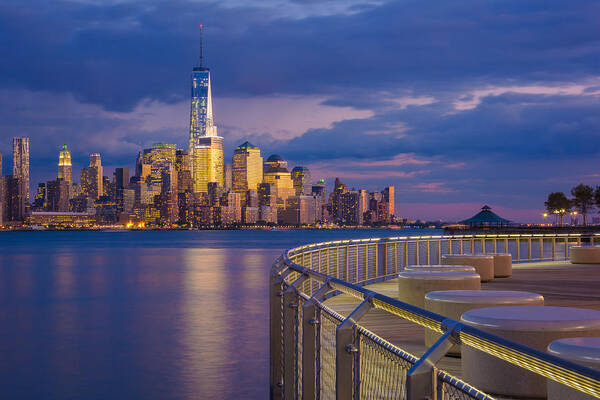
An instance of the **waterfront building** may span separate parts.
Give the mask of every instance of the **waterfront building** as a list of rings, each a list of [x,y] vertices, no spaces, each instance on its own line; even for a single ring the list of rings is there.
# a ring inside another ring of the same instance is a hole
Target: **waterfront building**
[[[71,155],[67,148],[67,144],[63,144],[60,152],[59,152],[58,175],[58,179],[64,180],[69,188],[71,187],[72,183],[72,168]]]
[[[27,217],[27,222],[32,225],[50,226],[49,225],[75,228],[79,227],[90,227],[94,225],[95,219],[95,214],[86,212],[31,212]]]
[[[263,160],[260,154],[260,149],[249,142],[246,142],[236,147],[234,151],[232,162],[232,191],[242,194],[242,204],[246,203],[246,191],[251,190],[258,191],[258,185],[262,182],[263,176]]]
[[[391,219],[395,214],[395,187],[393,186],[387,186],[382,192],[383,196],[383,200],[387,203],[388,206],[387,213],[389,216],[389,221],[391,221]]]
[[[273,206],[268,206],[264,205],[266,206],[260,206],[259,209],[259,220],[265,222],[263,223],[272,224],[276,224],[278,215],[277,211],[277,207]]]
[[[163,173],[171,167],[176,165],[176,144],[156,143],[143,151],[143,162],[141,168],[141,176],[143,177],[145,170],[150,172],[145,178],[145,182],[149,185],[156,186],[160,189],[162,186],[162,181]],[[144,168],[144,164],[149,167]]]
[[[4,207],[6,208],[4,211],[4,222],[8,221],[19,222],[24,221],[26,213],[27,195],[26,185],[24,179],[18,178],[11,175],[4,176]]]
[[[243,210],[243,223],[246,224],[255,224],[258,222],[260,213],[259,212],[259,208],[257,207],[244,207]]]
[[[29,190],[30,186],[29,175],[30,172],[29,167],[29,137],[13,137],[13,160],[12,179],[18,179],[19,183],[22,187],[20,191],[25,190],[25,201],[29,202]]]
[[[348,193],[348,189],[346,185],[337,177],[334,182],[334,187],[332,192],[329,197],[328,208],[332,219],[337,222],[341,221],[343,219],[342,214],[342,195]]]
[[[206,193],[208,189],[208,182],[216,182],[219,186],[223,186],[223,138],[218,136],[205,136],[198,138],[195,142],[196,144],[194,148],[190,150],[192,166],[191,168],[192,172],[193,190],[196,192]]]
[[[189,142],[189,152],[194,190],[196,192],[207,193],[208,182],[215,182],[223,187],[223,138],[217,135],[217,128],[214,124],[213,119],[211,83],[210,69],[203,66],[202,57],[202,43],[201,41],[199,65],[193,68],[191,76],[191,100]]]
[[[103,176],[102,181],[103,193],[103,197],[112,200],[110,201],[115,201],[116,197],[116,186],[114,180],[109,179],[107,176]]]
[[[358,192],[354,191],[348,191],[340,194],[338,206],[339,206],[338,213],[336,221],[344,225],[362,225],[363,221],[363,215],[360,208],[360,196]]]
[[[158,196],[155,196],[155,205],[160,211],[160,218],[162,223],[171,224],[177,221],[179,217],[177,187],[177,172],[174,165],[171,165],[168,170],[163,172],[161,192]]]
[[[360,209],[363,214],[369,210],[369,194],[366,189],[361,189],[359,190],[360,204]]]
[[[287,199],[285,209],[280,209],[278,213],[278,221],[280,224],[295,225],[304,225],[308,224],[311,225],[316,222],[316,208],[318,200],[315,196],[305,196],[301,195],[299,196],[292,196]]]
[[[312,183],[310,170],[308,168],[301,166],[297,166],[292,169],[291,175],[293,182],[295,190],[297,196],[305,195],[308,196],[312,194]]]
[[[277,201],[277,207],[284,208],[285,206],[285,201],[291,196],[295,196],[296,192],[294,186],[290,173],[287,169],[287,162],[277,155],[271,155],[264,164],[263,179],[265,183],[269,183],[274,184]]]
[[[317,184],[313,185],[312,188],[312,193],[313,193],[321,197],[321,200],[322,204],[326,204],[327,200],[326,193],[326,186],[325,181],[324,179],[320,179]]]
[[[275,184],[269,183],[260,183],[258,190],[258,196],[259,206],[264,206],[275,207],[277,203],[277,197]]]
[[[55,180],[47,182],[46,187],[46,210],[50,212],[68,212],[70,205],[70,197],[69,184],[64,178],[59,178]]]

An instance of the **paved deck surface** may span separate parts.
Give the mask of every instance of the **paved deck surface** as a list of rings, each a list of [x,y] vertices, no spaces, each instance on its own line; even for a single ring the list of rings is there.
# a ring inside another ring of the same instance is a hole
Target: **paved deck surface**
[[[546,305],[590,308],[600,310],[600,265],[574,265],[567,262],[539,262],[541,263],[518,264],[513,265],[513,276],[509,278],[497,278],[491,282],[482,284],[482,290],[518,290],[534,292],[544,295]],[[425,329],[413,323],[390,315],[380,310],[372,310],[360,320],[360,324],[401,348],[417,356],[421,356],[426,350],[423,339]],[[340,295],[327,300],[326,304],[342,314],[347,315],[359,304],[358,300],[348,295]],[[368,285],[369,289],[397,299],[397,279],[385,282]],[[458,377],[462,376],[460,358],[444,357],[437,366]]]

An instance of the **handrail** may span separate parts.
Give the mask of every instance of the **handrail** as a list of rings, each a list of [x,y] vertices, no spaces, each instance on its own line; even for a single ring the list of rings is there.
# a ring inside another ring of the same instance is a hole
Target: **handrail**
[[[371,299],[373,306],[437,332],[444,333],[451,330],[453,335],[459,339],[461,344],[474,348],[513,364],[592,396],[600,398],[600,372],[590,368],[529,347],[481,330],[432,312],[370,290],[363,287],[300,265],[290,259],[305,253],[347,245],[422,241],[435,240],[439,241],[452,240],[519,239],[523,238],[527,239],[558,238],[565,239],[565,258],[568,251],[569,239],[574,238],[580,245],[583,234],[545,234],[541,236],[532,234],[510,235],[495,234],[493,235],[452,235],[359,239],[324,242],[292,248],[283,254],[283,263],[290,271],[294,271],[320,283],[328,283],[332,289],[362,299]],[[542,259],[543,243],[539,253]],[[531,246],[528,251],[531,258]],[[593,235],[590,240],[593,244]]]

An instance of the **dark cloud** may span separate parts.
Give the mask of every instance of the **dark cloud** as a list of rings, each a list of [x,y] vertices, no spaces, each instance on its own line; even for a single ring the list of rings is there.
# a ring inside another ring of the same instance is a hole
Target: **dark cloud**
[[[3,39],[3,61],[0,65],[0,86],[73,93],[78,99],[114,110],[128,110],[144,98],[175,101],[186,97],[189,70],[197,58],[197,26],[201,22],[205,24],[206,60],[214,70],[215,92],[222,95],[247,95],[282,93],[338,94],[343,91],[403,89],[435,94],[447,88],[482,83],[534,80],[573,79],[595,73],[599,61],[597,39],[600,33],[596,18],[600,11],[600,3],[584,0],[566,3],[561,1],[499,2],[490,3],[471,0],[456,2],[437,0],[432,2],[404,1],[368,7],[356,13],[294,19],[280,17],[277,9],[265,7],[226,7],[210,2],[205,3],[180,0],[133,2],[110,4],[33,0],[25,2],[8,1],[0,5],[0,35]]]

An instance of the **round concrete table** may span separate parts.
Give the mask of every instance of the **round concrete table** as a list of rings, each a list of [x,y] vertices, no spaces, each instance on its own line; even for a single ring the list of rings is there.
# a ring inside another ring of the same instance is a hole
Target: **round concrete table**
[[[587,366],[600,371],[600,337],[577,337],[575,338],[567,338],[554,341],[547,347],[549,353],[576,363]],[[595,398],[591,396],[561,384],[552,380],[547,380],[548,400],[560,400],[564,399],[575,400],[589,400]]]
[[[570,256],[570,262],[576,264],[600,264],[600,246],[573,246],[569,248]]]
[[[568,337],[591,337],[600,336],[600,311],[567,307],[504,306],[471,310],[462,315],[461,321],[469,325],[544,352],[549,343],[557,339]],[[547,390],[546,378],[475,349],[462,345],[462,359],[463,379],[484,392],[510,397],[523,398],[545,398]]]
[[[486,255],[491,255],[494,259],[494,278],[501,278],[508,277],[512,276],[512,253],[486,253]]]
[[[481,288],[480,277],[478,274],[471,272],[459,272],[455,271],[441,272],[428,272],[411,271],[400,273],[398,277],[399,299],[401,301],[423,308],[425,295],[429,292],[438,290],[467,289],[477,290]]]
[[[464,254],[462,255],[446,255],[442,256],[442,264],[455,265],[464,265],[473,266],[481,277],[481,281],[484,282],[491,281],[494,277],[494,260],[493,256],[481,254]]]
[[[460,320],[462,314],[470,310],[480,308],[512,305],[513,306],[519,305],[540,306],[544,306],[544,299],[542,295],[535,293],[519,291],[479,290],[448,290],[446,291],[434,291],[426,294],[424,304],[426,309],[433,312],[456,320]],[[436,342],[441,335],[428,329],[425,332],[425,344],[428,348]],[[449,350],[448,354],[453,355],[460,355],[461,350],[459,345],[455,345]]]
[[[475,268],[471,266],[453,265],[424,265],[418,266],[412,265],[414,266],[409,266],[405,267],[404,271],[409,272],[409,271],[432,272],[471,272],[475,273],[476,272]]]

